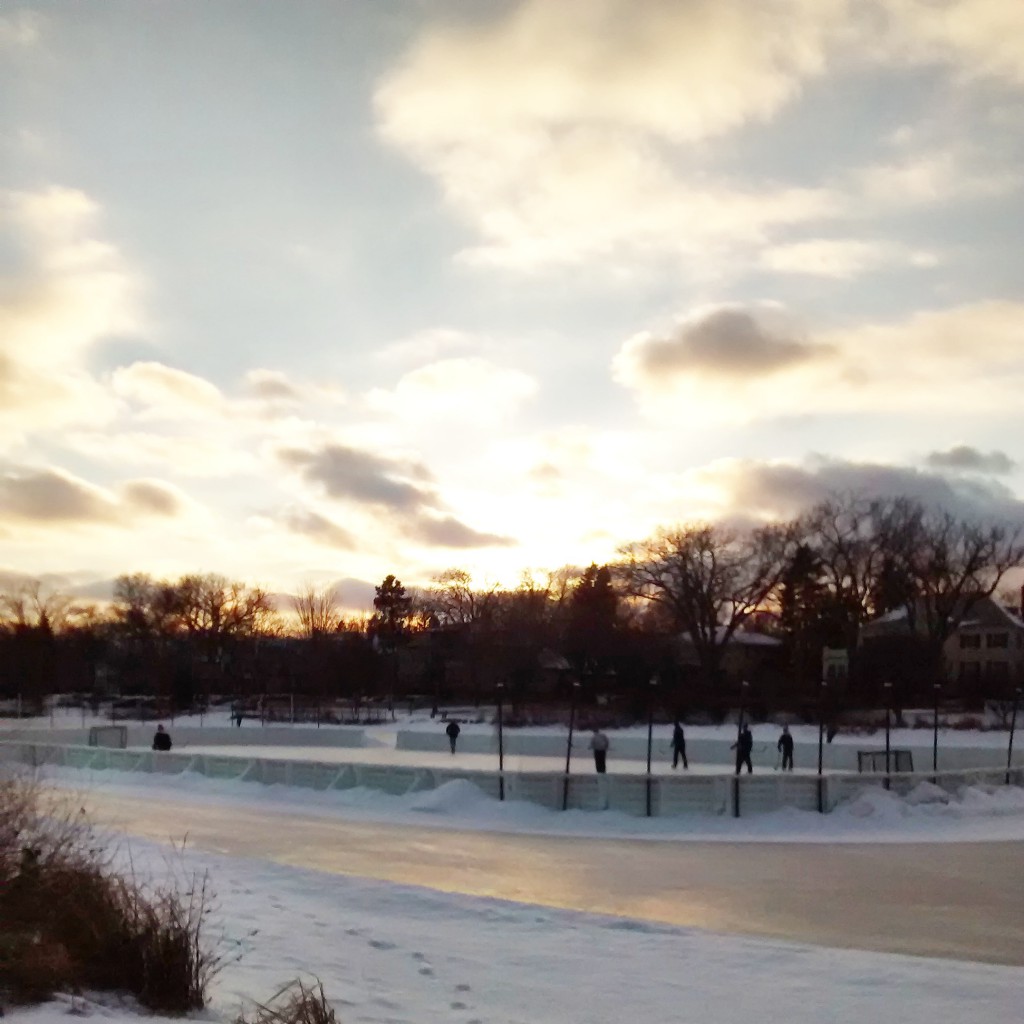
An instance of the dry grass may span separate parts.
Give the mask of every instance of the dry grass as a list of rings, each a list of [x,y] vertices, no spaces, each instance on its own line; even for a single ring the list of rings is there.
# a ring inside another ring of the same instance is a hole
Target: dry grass
[[[308,986],[298,978],[280,990],[265,1004],[256,1004],[255,1010],[250,1015],[240,1015],[234,1024],[338,1024],[334,1010],[326,1000],[322,984],[318,978],[314,984]]]
[[[206,942],[204,928],[210,912],[211,897],[205,877],[153,887],[113,869],[109,846],[92,828],[81,809],[18,777],[0,779],[0,998],[33,1003],[57,991],[75,992],[84,988],[131,993],[148,1009],[166,1014],[185,1013],[204,1007],[208,984],[223,962]]]

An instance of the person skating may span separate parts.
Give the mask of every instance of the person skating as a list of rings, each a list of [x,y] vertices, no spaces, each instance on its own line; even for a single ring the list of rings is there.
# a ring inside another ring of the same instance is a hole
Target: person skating
[[[674,725],[672,740],[673,759],[672,764],[673,769],[677,768],[678,763],[681,758],[683,763],[684,769],[688,769],[684,729],[680,722],[677,720]]]
[[[172,741],[170,736],[165,730],[163,724],[158,724],[157,729],[152,742],[152,750],[157,751],[166,752],[172,750]]]
[[[607,736],[599,729],[595,728],[587,748],[593,751],[596,772],[600,774],[606,773],[606,764],[607,754],[610,744]]]
[[[789,731],[789,727],[784,724],[782,733],[780,736],[777,744],[777,748],[781,753],[781,766],[783,771],[793,771],[793,765],[794,741]]]
[[[460,733],[460,726],[455,722],[449,722],[445,730],[449,740],[451,752],[454,755],[456,751],[456,747],[457,739]]]
[[[744,764],[746,765],[748,773],[752,773],[752,765],[751,756],[753,744],[753,737],[748,725],[744,724],[739,734],[737,742],[731,746],[736,750],[736,774],[739,775]]]

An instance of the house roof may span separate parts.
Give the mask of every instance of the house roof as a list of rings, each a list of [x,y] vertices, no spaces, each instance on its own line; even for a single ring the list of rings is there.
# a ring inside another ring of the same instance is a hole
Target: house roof
[[[763,633],[752,631],[736,631],[729,640],[730,645],[757,647],[773,647],[782,646],[782,640]],[[719,625],[716,631],[716,642],[721,643],[727,627]],[[687,631],[680,634],[680,639],[686,642],[691,642],[691,633]]]

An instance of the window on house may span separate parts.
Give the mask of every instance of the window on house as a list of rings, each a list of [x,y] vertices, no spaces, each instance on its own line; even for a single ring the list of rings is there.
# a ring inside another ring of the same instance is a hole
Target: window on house
[[[965,649],[980,648],[981,634],[960,633],[960,648]]]
[[[1008,648],[1009,644],[1009,634],[1004,632],[1002,633],[992,633],[986,634],[986,648]]]
[[[986,676],[991,680],[1005,681],[1009,675],[1009,666],[1008,662],[1000,661],[988,661],[986,664]]]

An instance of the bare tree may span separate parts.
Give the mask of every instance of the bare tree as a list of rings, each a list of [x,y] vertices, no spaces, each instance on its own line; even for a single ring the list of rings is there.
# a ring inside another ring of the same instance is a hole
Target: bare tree
[[[908,504],[904,499],[874,499],[849,494],[833,496],[815,506],[800,522],[798,528],[803,540],[816,557],[826,584],[832,595],[836,611],[841,619],[847,650],[856,649],[861,625],[876,613],[876,601],[887,573],[891,571],[893,552],[906,546],[910,530]]]
[[[332,587],[317,588],[314,584],[308,582],[292,600],[293,607],[299,619],[302,634],[310,638],[337,632],[340,627],[342,619],[340,611],[340,596],[336,588]]]
[[[72,598],[58,591],[49,589],[39,580],[29,580],[0,593],[0,623],[5,623],[14,630],[39,630],[58,633],[72,625],[76,619],[87,615],[88,610],[75,604]]]
[[[923,632],[938,657],[945,642],[956,631],[978,601],[989,597],[996,591],[1008,570],[1024,565],[1024,530],[1020,527],[978,523],[958,519],[948,512],[910,505],[902,546],[896,553],[915,589],[915,598],[907,602],[908,623],[912,632]]]
[[[661,606],[668,612],[675,628],[688,634],[701,667],[708,679],[716,682],[721,677],[722,653],[740,626],[767,601],[780,582],[792,543],[791,527],[771,525],[747,531],[733,530],[719,525],[691,524],[661,531],[653,537],[621,549],[625,559],[617,568],[628,593]]]

